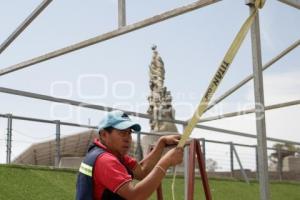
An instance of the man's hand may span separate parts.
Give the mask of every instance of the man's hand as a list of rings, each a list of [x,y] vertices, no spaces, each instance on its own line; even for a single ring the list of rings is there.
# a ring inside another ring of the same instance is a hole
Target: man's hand
[[[166,136],[162,136],[161,139],[164,143],[166,145],[164,146],[177,145],[181,137],[181,135],[168,135]]]
[[[183,159],[183,148],[181,147],[175,147],[173,148],[169,151],[162,157],[161,162],[166,162],[167,166],[167,167],[163,169],[167,169],[170,166],[174,166],[181,163]],[[163,166],[165,166],[164,164]]]

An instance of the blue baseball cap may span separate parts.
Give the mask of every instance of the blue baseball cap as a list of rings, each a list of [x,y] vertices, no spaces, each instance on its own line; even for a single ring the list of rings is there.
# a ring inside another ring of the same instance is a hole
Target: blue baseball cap
[[[139,124],[132,121],[127,114],[122,111],[118,110],[113,110],[115,111],[108,112],[100,122],[98,126],[97,132],[99,133],[100,131],[101,130],[105,128],[112,127],[119,130],[123,130],[129,128],[133,129],[134,131],[138,132],[141,130],[141,126]]]

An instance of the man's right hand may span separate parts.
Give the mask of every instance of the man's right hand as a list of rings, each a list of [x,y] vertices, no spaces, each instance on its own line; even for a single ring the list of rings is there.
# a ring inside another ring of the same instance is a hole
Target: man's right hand
[[[181,147],[176,147],[170,150],[163,156],[162,160],[166,161],[169,165],[170,166],[174,166],[181,163],[183,159],[183,148]]]

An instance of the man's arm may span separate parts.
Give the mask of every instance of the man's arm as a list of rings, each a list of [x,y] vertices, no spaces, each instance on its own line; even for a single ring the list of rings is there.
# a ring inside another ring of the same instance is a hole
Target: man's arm
[[[182,162],[183,154],[183,149],[181,148],[173,148],[162,157],[152,171],[141,181],[135,185],[134,185],[132,181],[129,182],[120,187],[116,192],[118,194],[124,198],[126,199],[135,200],[143,200],[149,198],[151,194],[155,191],[161,182],[165,175],[166,170],[171,166],[178,164]],[[154,164],[153,163],[149,161],[150,164]]]
[[[159,160],[165,147],[171,145],[176,145],[180,139],[180,135],[171,135],[167,136],[161,136],[157,143],[152,150],[147,156],[145,159],[144,159],[139,163],[137,165],[133,171],[135,179],[141,180],[149,174],[151,170],[152,170]]]

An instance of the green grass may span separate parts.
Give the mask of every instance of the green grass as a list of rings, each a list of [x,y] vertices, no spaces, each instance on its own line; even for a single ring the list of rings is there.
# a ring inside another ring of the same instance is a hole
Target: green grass
[[[259,199],[259,185],[256,181],[249,184],[249,185],[244,182],[235,180],[226,180],[210,179],[209,182],[210,187],[212,196],[214,200],[252,200]],[[272,182],[270,186],[272,200],[300,200],[300,183],[295,183],[284,182],[278,183]],[[184,199],[184,182],[183,178],[177,177],[175,184],[175,194],[176,200],[180,200]],[[201,181],[198,177],[195,181],[194,192],[194,199],[205,199],[204,193],[202,189],[202,185]],[[163,183],[163,189],[164,199],[172,199],[171,188],[172,178],[166,178]],[[156,199],[153,194],[151,200]]]
[[[0,165],[0,200],[65,200],[74,199],[75,195],[76,171],[72,170],[55,170],[44,167],[29,167],[5,165]],[[253,182],[249,185],[241,181],[210,179],[210,186],[214,200],[252,200],[259,199],[259,186],[257,182]],[[279,182],[275,183],[272,183],[270,187],[272,200],[300,200],[300,183]],[[176,200],[180,200],[184,199],[184,181],[182,177],[177,177],[175,190],[176,192]],[[171,187],[172,179],[168,177],[163,181],[164,199],[168,200],[171,199]],[[205,199],[201,186],[200,179],[195,179],[195,199]],[[152,197],[151,200],[156,199]]]
[[[75,197],[74,191],[75,191],[76,174],[75,171],[62,171],[52,170],[48,168],[38,168],[38,169],[26,167],[11,166],[0,165],[0,200],[61,200],[74,199]]]

